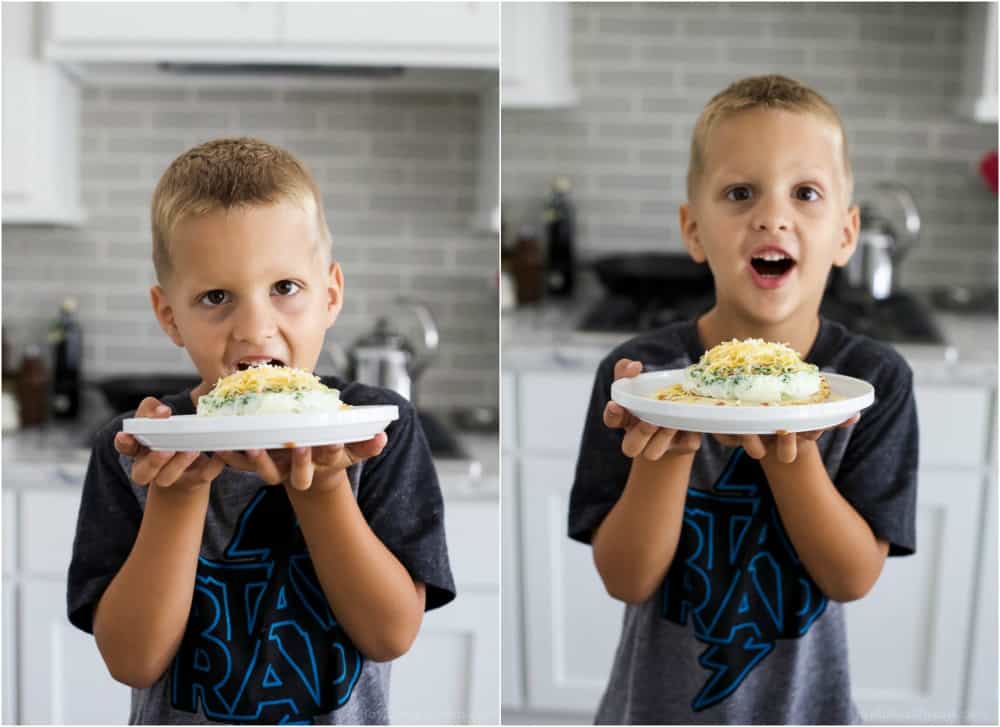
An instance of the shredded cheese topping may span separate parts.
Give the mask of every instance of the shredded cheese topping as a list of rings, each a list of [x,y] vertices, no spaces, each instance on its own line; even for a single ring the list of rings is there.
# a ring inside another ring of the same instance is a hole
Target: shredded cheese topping
[[[734,339],[721,343],[707,351],[700,359],[698,366],[714,373],[724,371],[730,374],[739,371],[756,373],[762,369],[768,369],[767,373],[787,372],[813,369],[812,365],[804,363],[798,353],[784,343],[766,342],[762,339],[751,339],[742,340]]]
[[[324,391],[328,389],[317,376],[301,369],[265,364],[259,364],[219,379],[209,395],[223,399],[249,393],[309,391],[313,390]]]

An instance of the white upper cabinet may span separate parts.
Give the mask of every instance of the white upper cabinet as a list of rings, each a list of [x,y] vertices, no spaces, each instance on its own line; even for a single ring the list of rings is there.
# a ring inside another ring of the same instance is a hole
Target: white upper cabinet
[[[570,3],[511,3],[501,4],[502,105],[506,108],[551,108],[571,106],[577,102],[577,94],[572,79],[570,40]]]
[[[416,65],[432,67],[451,67],[456,66],[494,68],[498,67],[498,5],[494,2],[429,2],[325,3],[289,3],[282,6],[284,17],[284,41],[290,44],[324,44],[330,53],[342,53],[345,59],[357,63]]]
[[[123,46],[116,57],[123,60],[135,54],[148,53],[152,44],[192,44],[202,42],[230,44],[253,42],[278,42],[278,7],[272,3],[232,2],[203,2],[193,3],[159,2],[126,3],[114,2],[52,3],[49,15],[48,40],[51,45],[80,44],[75,50],[78,59],[89,45],[93,53],[107,53],[111,44]],[[131,54],[124,49],[135,46]]]
[[[80,98],[77,85],[61,68],[39,61],[34,43],[37,7],[34,3],[3,3],[2,10],[3,54],[2,63],[2,134],[3,224],[81,224],[84,215],[80,199],[78,130]]]
[[[998,118],[997,2],[976,2],[965,4],[968,13],[960,109],[962,115],[982,123],[996,123]]]
[[[69,3],[49,4],[45,51],[48,57],[69,62],[101,62],[300,63],[447,68],[499,68],[497,2],[404,2],[182,3]]]

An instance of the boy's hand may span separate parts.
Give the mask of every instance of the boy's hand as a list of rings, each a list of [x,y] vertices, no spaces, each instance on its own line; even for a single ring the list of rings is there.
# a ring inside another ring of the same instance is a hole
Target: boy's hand
[[[660,427],[641,420],[613,401],[608,401],[603,414],[604,424],[611,428],[622,428],[626,430],[622,445],[622,453],[633,459],[641,455],[644,459],[655,461],[659,460],[666,454],[692,454],[701,447],[701,434]],[[640,362],[621,358],[614,366],[614,379],[637,376],[643,370]]]
[[[799,441],[815,442],[826,431],[833,428],[844,428],[854,425],[861,418],[859,413],[835,426],[824,429],[793,433],[780,430],[774,435],[735,435],[717,434],[713,435],[719,442],[728,447],[735,447],[742,446],[749,456],[754,459],[760,460],[768,456],[776,455],[778,461],[785,464],[793,463],[797,459],[799,447]]]
[[[222,452],[216,454],[224,463],[236,469],[256,473],[270,485],[286,484],[297,491],[323,492],[333,490],[346,479],[339,476],[350,466],[381,453],[387,442],[387,435],[381,431],[371,439],[351,444],[267,450],[248,450],[244,452]]]
[[[115,435],[114,445],[117,452],[134,459],[130,477],[136,484],[143,485],[153,484],[188,491],[198,489],[210,484],[222,470],[224,464],[219,458],[210,458],[199,452],[152,451],[141,444],[130,434],[120,432]],[[140,404],[134,415],[139,418],[170,418],[170,409],[154,397],[146,397]]]

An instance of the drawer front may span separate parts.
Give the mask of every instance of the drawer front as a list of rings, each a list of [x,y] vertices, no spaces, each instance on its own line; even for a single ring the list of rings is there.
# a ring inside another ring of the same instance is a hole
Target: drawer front
[[[21,492],[21,513],[20,562],[24,572],[35,575],[50,575],[65,578],[70,562],[80,500],[80,491],[39,491]]]
[[[519,450],[534,452],[555,452],[575,455],[578,451],[593,384],[593,374],[524,372],[519,377],[518,398]]]
[[[986,462],[988,455],[992,390],[983,387],[917,386],[915,390],[920,432],[919,440],[921,466],[942,466],[968,468],[982,467]]]

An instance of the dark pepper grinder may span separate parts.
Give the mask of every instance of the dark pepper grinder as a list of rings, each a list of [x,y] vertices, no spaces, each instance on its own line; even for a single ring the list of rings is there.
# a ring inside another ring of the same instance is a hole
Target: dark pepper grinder
[[[49,373],[42,358],[40,348],[36,345],[31,345],[27,347],[17,377],[17,395],[20,412],[20,422],[22,427],[42,426],[48,419],[48,409]]]

